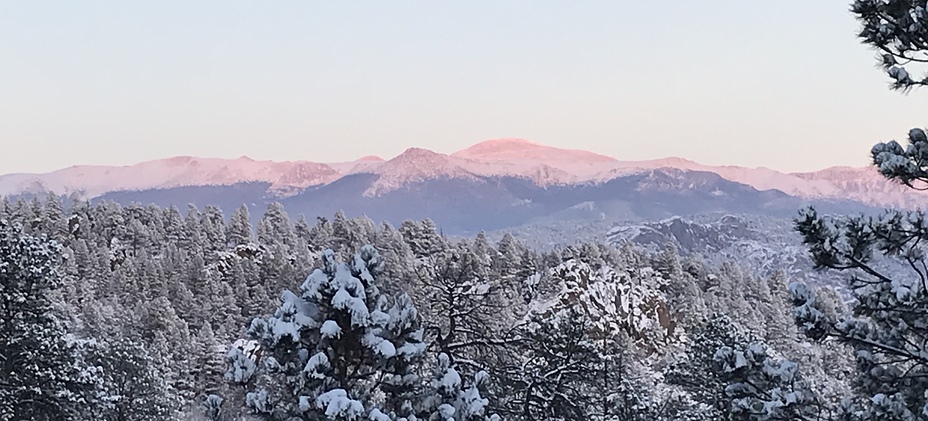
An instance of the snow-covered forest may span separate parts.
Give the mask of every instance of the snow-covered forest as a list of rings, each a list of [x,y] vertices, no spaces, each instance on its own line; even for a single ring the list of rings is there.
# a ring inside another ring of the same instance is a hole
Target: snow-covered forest
[[[541,252],[507,234],[491,242],[483,232],[472,237],[447,237],[432,220],[406,221],[397,226],[338,213],[306,220],[274,202],[264,209],[130,205],[50,195],[0,198],[0,420],[419,421],[854,420],[928,420],[928,218],[923,211],[893,209],[878,216],[825,215],[810,207],[799,211],[793,222],[814,267],[846,286],[840,291],[797,273],[771,270],[770,262],[681,253],[670,243],[663,250],[590,241]],[[861,24],[860,39],[877,50],[894,89],[904,91],[928,85],[928,77],[915,74],[928,60],[928,4],[920,0],[856,0],[851,10]],[[905,147],[895,140],[876,144],[870,153],[880,175],[914,190],[928,190],[928,133],[919,128],[909,130]]]
[[[734,262],[713,267],[696,258],[681,258],[672,247],[660,253],[586,243],[543,254],[527,248],[509,236],[491,245],[482,234],[467,240],[444,239],[431,221],[407,221],[398,228],[338,214],[313,221],[292,220],[281,206],[268,206],[255,227],[245,206],[226,216],[218,208],[186,209],[75,202],[65,210],[57,196],[0,203],[4,325],[0,334],[4,362],[1,419],[90,419],[121,420],[191,419],[554,420],[718,419],[752,411],[758,403],[817,414],[837,408],[852,386],[853,355],[840,344],[809,342],[796,330],[784,275],[758,279]],[[827,289],[818,292],[819,307],[835,318],[845,311],[839,298]],[[725,389],[749,380],[751,386],[732,396]]]

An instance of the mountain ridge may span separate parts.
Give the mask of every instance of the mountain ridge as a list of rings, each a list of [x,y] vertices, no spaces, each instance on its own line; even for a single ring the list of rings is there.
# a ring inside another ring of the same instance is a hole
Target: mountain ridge
[[[891,206],[913,208],[928,204],[928,194],[916,193],[885,180],[873,168],[837,166],[816,171],[788,173],[762,167],[712,166],[677,157],[638,161],[626,161],[584,150],[557,148],[517,138],[505,138],[484,141],[450,154],[441,153],[421,148],[410,148],[390,159],[369,155],[356,160],[338,163],[324,163],[305,160],[287,161],[255,160],[246,156],[230,159],[181,156],[121,166],[77,165],[46,173],[19,173],[0,175],[0,194],[46,193],[77,194],[92,198],[115,192],[202,186],[227,186],[250,182],[270,183],[269,194],[283,198],[293,196],[310,187],[326,185],[352,174],[374,174],[377,178],[363,193],[368,196],[376,196],[426,180],[459,179],[477,182],[486,177],[513,177],[527,179],[541,188],[604,183],[613,179],[657,169],[667,169],[714,173],[727,180],[747,185],[760,191],[775,190],[806,200],[848,200],[875,207]]]

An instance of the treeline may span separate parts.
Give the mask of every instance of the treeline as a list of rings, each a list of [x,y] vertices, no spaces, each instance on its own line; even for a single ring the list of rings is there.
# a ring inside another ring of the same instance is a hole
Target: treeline
[[[160,419],[529,420],[686,420],[755,419],[764,410],[781,420],[829,416],[849,392],[853,361],[840,344],[809,342],[797,332],[783,274],[760,280],[734,263],[711,268],[697,258],[681,258],[673,248],[657,254],[585,243],[550,252],[532,251],[509,235],[492,245],[483,234],[462,241],[443,237],[432,221],[405,221],[399,228],[337,213],[331,218],[291,220],[280,204],[269,205],[254,227],[246,206],[226,217],[217,207],[179,209],[74,201],[66,210],[57,196],[40,200],[0,201],[3,289],[0,293],[6,324],[0,327],[0,419],[156,420]],[[836,318],[845,311],[839,297],[823,289],[816,304]],[[24,375],[27,365],[43,375]]]

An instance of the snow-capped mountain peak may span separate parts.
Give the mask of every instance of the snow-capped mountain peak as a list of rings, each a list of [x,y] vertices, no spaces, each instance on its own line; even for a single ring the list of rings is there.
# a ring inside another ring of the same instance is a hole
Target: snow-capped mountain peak
[[[549,147],[520,138],[502,138],[483,141],[461,151],[456,152],[452,155],[473,158],[483,158],[487,159],[496,158],[504,158],[513,154],[521,154],[527,151],[542,150],[550,149]]]
[[[521,160],[544,161],[548,160],[553,161],[581,160],[589,164],[606,162],[613,163],[617,160],[611,157],[581,150],[556,148],[535,143],[524,139],[512,138],[504,138],[484,141],[463,150],[456,152],[451,156],[475,160],[490,161],[514,161]]]
[[[506,138],[484,141],[468,148],[454,153],[452,157],[465,159],[472,162],[476,172],[523,176],[534,179],[536,174],[544,174],[544,178],[550,184],[567,184],[590,179],[593,175],[609,170],[619,162],[614,158],[582,150],[558,148],[547,146],[521,139]]]
[[[364,194],[368,196],[381,194],[401,187],[409,183],[442,178],[475,178],[474,174],[461,166],[462,161],[449,156],[431,151],[427,149],[413,147],[406,150],[398,156],[370,168],[370,172],[380,176]]]
[[[382,157],[374,155],[368,155],[358,159],[357,162],[382,162],[386,161]]]
[[[418,182],[439,179],[456,179],[480,182],[491,178],[506,177],[522,178],[542,187],[557,185],[566,186],[583,183],[601,183],[631,174],[671,169],[677,177],[687,178],[686,172],[700,171],[715,174],[726,180],[748,185],[760,191],[775,190],[807,200],[851,201],[871,206],[898,206],[911,208],[928,205],[928,193],[916,192],[885,180],[872,168],[835,167],[808,173],[787,173],[765,168],[750,168],[734,166],[710,166],[675,157],[645,161],[624,161],[587,151],[552,147],[517,138],[504,138],[484,141],[449,155],[420,148],[410,148],[388,161],[372,155],[354,161],[326,164],[308,161],[277,162],[256,160],[246,156],[233,159],[204,158],[181,156],[126,166],[74,166],[44,174],[16,174],[0,175],[0,194],[55,192],[59,194],[80,193],[87,197],[95,197],[114,191],[136,191],[193,186],[223,186],[246,182],[269,183],[270,194],[284,197],[296,194],[308,187],[327,184],[351,174],[372,173],[378,177],[366,191],[365,195],[378,195]]]
[[[201,158],[186,156],[179,156],[165,159],[144,162],[128,166],[103,166],[81,165],[43,174],[10,174],[0,176],[0,194],[35,193],[49,191],[61,194],[79,193],[92,198],[113,191],[128,191],[193,186],[230,185],[243,182],[270,182],[272,191],[283,192],[331,182],[340,177],[340,173],[328,165],[306,161],[286,162],[258,161],[245,157],[235,159]]]

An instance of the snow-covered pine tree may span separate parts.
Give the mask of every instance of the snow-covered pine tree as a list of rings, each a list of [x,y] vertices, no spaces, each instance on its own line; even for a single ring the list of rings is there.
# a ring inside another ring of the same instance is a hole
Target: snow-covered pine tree
[[[821,216],[814,210],[806,209],[797,221],[797,228],[803,236],[818,267],[853,271],[849,286],[855,297],[853,318],[826,312],[818,298],[805,284],[790,284],[797,321],[801,330],[812,339],[837,339],[855,348],[859,371],[857,383],[858,399],[864,419],[893,414],[903,417],[928,416],[928,399],[923,392],[928,386],[928,330],[928,319],[925,315],[928,310],[928,285],[923,281],[928,275],[920,265],[924,264],[923,251],[916,245],[928,236],[928,221],[922,212],[888,211],[879,218],[860,216],[838,219]],[[892,257],[910,263],[914,276],[909,278],[891,277],[872,264],[874,248]]]
[[[182,215],[177,207],[173,206],[162,209],[162,224],[164,228],[165,239],[169,244],[178,245],[178,242],[184,237],[184,220]]]
[[[431,382],[425,389],[420,400],[419,419],[431,421],[497,421],[501,420],[500,416],[493,414],[488,415],[489,400],[481,395],[482,390],[490,376],[484,371],[477,371],[472,381],[467,382],[457,370],[447,354],[439,353]]]
[[[196,398],[202,398],[212,394],[222,393],[223,379],[225,369],[223,359],[223,348],[209,324],[202,327],[194,338],[193,354],[191,358],[191,373],[194,378],[195,392]]]
[[[204,246],[207,256],[211,259],[220,251],[224,250],[227,242],[224,226],[224,217],[221,209],[212,205],[206,205],[202,214],[200,223],[205,242]]]
[[[434,337],[433,345],[437,351],[445,354],[453,361],[475,365],[471,359],[479,353],[485,353],[495,347],[506,345],[510,340],[504,337],[501,327],[507,310],[501,294],[503,286],[490,276],[487,260],[480,257],[464,243],[459,243],[430,256],[417,269],[418,284],[417,288],[425,305],[429,323],[426,328],[430,336]]]
[[[0,199],[0,219],[11,221],[13,209],[13,205],[12,204],[9,196],[3,195]]]
[[[60,243],[64,241],[68,234],[68,222],[65,217],[64,208],[61,198],[55,194],[50,194],[46,197],[43,209],[43,219],[40,225],[40,231],[48,235],[50,239]]]
[[[357,225],[345,215],[344,211],[338,210],[330,221],[332,232],[330,247],[338,253],[341,253],[347,256],[354,250],[367,242],[367,240],[362,238],[363,235]]]
[[[525,329],[527,343],[523,354],[502,377],[503,387],[510,393],[503,399],[508,418],[524,420],[587,420],[597,413],[601,414],[608,392],[596,389],[593,384],[598,378],[592,374],[604,365],[597,344],[588,334],[594,327],[586,315],[571,306],[562,311],[552,314],[534,314]]]
[[[765,342],[771,346],[783,352],[790,351],[797,346],[798,333],[792,319],[792,307],[788,290],[787,276],[783,271],[778,271],[768,278],[767,283],[771,301],[765,306],[766,330]]]
[[[675,320],[679,320],[684,327],[689,328],[699,324],[705,320],[708,312],[700,290],[693,275],[684,270],[676,247],[673,243],[669,243],[660,254],[654,257],[652,264],[656,271],[667,280],[664,292],[669,306]]]
[[[928,234],[928,219],[923,211],[887,210],[880,216],[827,217],[810,208],[802,211],[796,221],[796,226],[809,250],[816,267],[841,270],[851,273],[848,289],[854,296],[853,316],[834,315],[806,285],[790,284],[797,322],[804,333],[815,339],[836,339],[855,348],[858,367],[857,395],[843,407],[859,419],[928,419],[928,356],[928,272],[924,247]],[[858,35],[863,43],[876,49],[881,56],[881,64],[892,80],[892,89],[907,91],[915,87],[928,85],[928,77],[915,75],[916,67],[923,66],[928,58],[928,13],[925,2],[912,0],[855,0],[850,9],[862,26]],[[928,135],[921,127],[909,130],[906,147],[895,141],[877,143],[871,150],[873,164],[884,177],[917,190],[924,190],[928,184]],[[894,261],[911,270],[905,275],[886,271],[879,259]]]
[[[273,317],[254,320],[248,333],[262,345],[263,359],[254,391],[247,394],[246,403],[255,413],[267,419],[288,419],[315,420],[324,416],[334,420],[357,420],[374,414],[381,417],[385,414],[396,417],[410,415],[415,409],[413,399],[420,380],[414,369],[426,350],[416,311],[407,295],[400,295],[391,300],[380,294],[377,285],[382,263],[380,256],[373,247],[365,246],[348,262],[337,262],[331,249],[324,253],[322,267],[313,272],[302,285],[300,296],[285,291],[282,304]],[[235,360],[230,377],[245,384],[253,369],[233,350],[229,357]]]
[[[169,394],[177,395],[189,403],[195,398],[195,386],[188,359],[193,355],[191,335],[186,322],[178,315],[167,297],[159,297],[149,302],[137,304],[134,311],[139,320],[138,332],[150,348],[150,354],[161,372],[167,385],[166,389]]]
[[[252,317],[269,313],[273,306],[273,301],[269,295],[268,289],[262,282],[259,265],[253,260],[248,258],[239,260],[239,265],[241,269],[242,280],[246,289],[236,291],[237,294],[244,294],[241,298],[245,301],[239,303],[243,317]],[[235,285],[240,285],[237,281]]]
[[[732,418],[737,420],[754,421],[809,421],[821,419],[823,410],[814,394],[800,375],[799,366],[793,362],[783,359],[775,359],[769,356],[765,345],[757,342],[735,347],[724,346],[718,349],[714,357],[722,377],[728,384],[724,390],[730,401]]]
[[[926,3],[919,0],[854,0],[850,9],[862,26],[858,35],[863,43],[875,48],[880,55],[880,64],[892,80],[892,89],[906,91],[919,86],[928,86],[928,75],[914,75],[915,67],[924,65],[928,60],[928,10]]]
[[[93,343],[88,348],[90,364],[101,369],[100,375],[103,379],[102,388],[91,419],[106,421],[143,421],[174,420],[175,410],[181,407],[181,402],[168,393],[167,386],[157,361],[149,354],[150,349],[132,339],[115,337]]]
[[[578,306],[566,306],[555,311],[533,312],[528,323],[523,329],[524,342],[520,352],[511,365],[501,370],[501,408],[509,418],[526,421],[535,420],[556,420],[641,421],[658,419],[660,412],[650,394],[652,390],[643,380],[642,374],[633,368],[634,347],[624,331],[604,332],[599,329],[600,325]]]
[[[34,232],[33,228],[38,226],[40,212],[35,205],[38,197],[33,197],[33,200],[27,200],[24,198],[17,199],[12,205],[10,223],[18,225],[23,233],[30,234]]]
[[[678,386],[685,392],[689,401],[683,417],[688,420],[705,420],[728,419],[730,412],[730,401],[725,394],[726,380],[716,368],[715,354],[722,347],[739,347],[750,342],[749,337],[734,321],[722,314],[715,314],[693,328],[689,335],[687,346],[676,361],[666,370],[665,377],[667,383]]]
[[[436,225],[429,218],[419,222],[407,220],[401,224],[399,231],[403,238],[409,246],[416,258],[430,257],[445,247],[444,241],[437,231]]]
[[[228,247],[233,248],[240,245],[245,245],[253,242],[254,238],[247,205],[244,204],[233,212],[225,229],[225,235]]]
[[[630,335],[634,334],[645,342],[650,342],[650,327],[657,326],[642,298],[650,297],[653,291],[642,285],[633,285],[627,273],[619,274],[606,265],[598,248],[577,247],[565,252],[571,259],[549,270],[545,282],[549,284],[530,306],[531,311],[521,332],[524,340],[509,368],[499,379],[503,384],[502,396],[508,395],[505,404],[507,415],[521,419],[621,419],[623,413],[647,413],[642,404],[650,399],[636,393],[630,386],[634,381],[634,375],[625,376],[628,359],[623,358],[624,349],[633,347]],[[597,269],[579,259],[589,259],[599,262]]]
[[[279,245],[286,250],[290,250],[294,245],[295,238],[289,216],[280,203],[275,202],[268,205],[261,219],[258,223],[256,232],[258,243],[266,245]]]
[[[383,257],[386,264],[383,275],[384,281],[383,289],[387,291],[400,291],[410,289],[414,282],[414,271],[411,263],[414,259],[410,249],[399,232],[388,222],[382,223],[373,240],[373,244]]]
[[[94,402],[94,392],[99,382],[98,370],[84,363],[79,351],[79,341],[66,331],[66,327],[54,310],[50,293],[61,285],[58,272],[59,246],[54,242],[24,234],[22,228],[0,220],[0,420],[80,420]]]
[[[225,401],[221,396],[213,394],[209,394],[203,402],[203,410],[206,420],[211,421],[220,421],[224,420],[223,405]]]
[[[188,204],[187,213],[184,218],[183,225],[183,236],[179,241],[181,248],[188,253],[199,254],[203,253],[206,240],[204,234],[201,229],[201,214],[198,208],[192,204]]]

